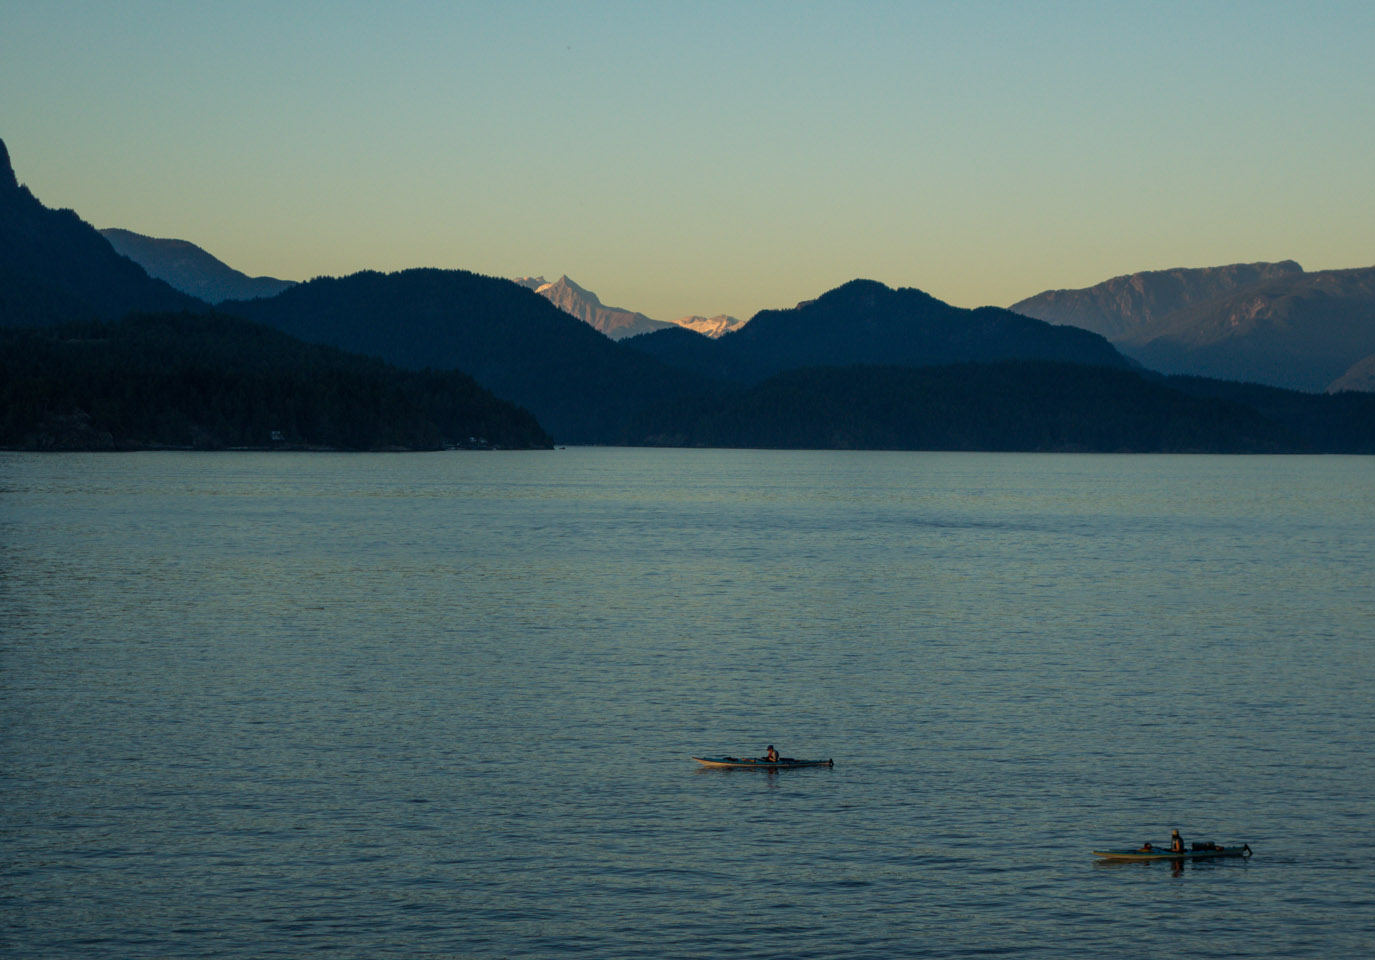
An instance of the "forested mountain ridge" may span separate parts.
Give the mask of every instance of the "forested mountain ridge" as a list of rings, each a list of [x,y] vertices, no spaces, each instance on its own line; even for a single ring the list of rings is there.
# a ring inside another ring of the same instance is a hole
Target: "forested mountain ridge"
[[[96,319],[116,319],[131,311],[204,310],[205,303],[149,276],[139,265],[117,253],[104,237],[72,211],[48,209],[17,181],[6,146],[0,140],[0,326],[35,326]]]
[[[873,280],[853,280],[791,309],[760,311],[746,325],[714,341],[693,340],[677,331],[662,331],[627,340],[627,345],[696,373],[747,384],[787,370],[809,367],[860,364],[919,366],[1011,360],[1040,360],[1122,367],[1130,365],[1103,337],[1074,327],[1057,326],[992,306],[972,310],[955,307],[913,288],[892,289]]]
[[[631,443],[623,428],[628,411],[713,390],[704,377],[671,368],[613,341],[533,292],[511,281],[464,271],[419,268],[388,274],[366,271],[342,278],[316,278],[266,300],[225,302],[221,309],[275,327],[301,339],[381,358],[404,368],[462,369],[497,395],[529,409],[560,443]]]
[[[294,281],[281,280],[271,277],[251,277],[229,266],[196,244],[183,240],[150,237],[121,228],[106,228],[99,231],[118,253],[135,261],[151,276],[162,280],[179,290],[211,304],[231,299],[250,299],[273,296],[294,285]]]

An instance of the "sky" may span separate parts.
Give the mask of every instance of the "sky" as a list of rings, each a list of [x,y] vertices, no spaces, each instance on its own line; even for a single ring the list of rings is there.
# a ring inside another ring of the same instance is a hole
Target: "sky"
[[[1046,289],[1082,287],[1134,271],[1294,258],[1309,270],[1375,265],[1375,2],[1354,2],[1090,2],[599,2],[353,2],[0,0],[0,131],[19,178],[49,207],[74,209],[91,224],[192,241],[244,273],[292,279],[414,267],[460,268],[494,276],[567,275],[611,304],[665,319],[789,307],[857,277],[921,289],[958,306],[1006,305]]]

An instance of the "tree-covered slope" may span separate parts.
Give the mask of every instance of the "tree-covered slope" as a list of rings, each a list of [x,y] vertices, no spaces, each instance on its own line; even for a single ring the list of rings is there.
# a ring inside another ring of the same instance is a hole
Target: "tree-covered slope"
[[[724,403],[687,403],[654,412],[644,423],[644,442],[668,445],[780,448],[1137,452],[1277,452],[1309,448],[1290,428],[1231,398],[1190,395],[1134,371],[1083,365],[1025,361],[922,367],[849,366],[788,371],[745,389]]]
[[[0,326],[37,326],[92,319],[114,319],[133,311],[202,310],[207,305],[149,276],[139,265],[117,253],[100,233],[71,210],[54,210],[46,207],[16,180],[5,145],[0,141]]]
[[[415,269],[389,274],[368,271],[341,278],[317,278],[269,299],[221,304],[222,310],[276,327],[299,338],[381,358],[404,368],[463,369],[498,396],[530,409],[560,442],[623,443],[625,415],[647,404],[711,390],[701,377],[675,370],[611,340],[533,292],[510,281],[457,270]]]
[[[1011,360],[1037,360],[1122,367],[1130,365],[1104,338],[1078,328],[1057,326],[994,307],[960,309],[912,288],[892,289],[874,281],[854,280],[792,309],[760,311],[748,324],[712,343],[691,341],[674,331],[662,331],[625,341],[629,346],[701,374],[750,383],[787,370],[826,365],[873,364],[919,366]]]
[[[295,340],[275,330],[222,315],[134,315],[117,322],[0,330],[0,446],[28,449],[101,449],[266,447],[280,445],[360,450],[393,448],[430,449],[479,441],[506,448],[546,448],[553,442],[529,413],[497,399],[463,373],[401,371],[375,360]]]

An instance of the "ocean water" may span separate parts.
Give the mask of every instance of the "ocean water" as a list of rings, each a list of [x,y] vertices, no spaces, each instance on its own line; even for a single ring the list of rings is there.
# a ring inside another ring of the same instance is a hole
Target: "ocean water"
[[[1372,957],[1375,947],[1375,459],[562,449],[550,452],[398,455],[190,454],[0,456],[0,954],[14,958],[415,958]],[[1189,841],[1249,842],[1250,860],[1104,865],[1090,850],[1165,841],[1174,827]],[[761,755],[767,745],[835,766],[774,772],[700,769],[692,754]]]

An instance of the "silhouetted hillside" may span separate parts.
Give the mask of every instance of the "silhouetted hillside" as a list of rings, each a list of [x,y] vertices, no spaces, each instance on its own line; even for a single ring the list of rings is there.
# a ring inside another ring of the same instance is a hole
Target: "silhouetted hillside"
[[[97,231],[71,211],[45,208],[27,188],[18,184],[4,144],[0,141],[0,326],[35,326],[94,319],[116,319],[131,311],[205,310],[206,304],[148,276],[138,264],[118,254]]]
[[[733,361],[733,354],[721,345],[718,340],[685,328],[676,328],[657,331],[626,339],[623,343],[627,347],[655,358],[668,365],[718,380],[738,382],[746,379]]]
[[[684,403],[656,412],[644,425],[644,442],[667,445],[781,448],[1138,452],[1276,452],[1308,448],[1291,429],[1242,404],[1222,397],[1192,396],[1127,369],[1041,362],[1004,362],[915,368],[862,366],[794,370],[774,376],[720,403]]]
[[[125,229],[107,228],[99,231],[116,251],[139,264],[150,276],[163,280],[176,289],[212,304],[231,299],[250,299],[273,296],[292,286],[294,282],[268,277],[250,277],[230,267],[197,245],[183,240],[148,237]]]
[[[714,345],[687,341],[667,330],[626,341],[630,346],[697,373],[749,383],[786,370],[825,365],[871,364],[922,366],[1017,359],[1042,360],[1124,367],[1129,362],[1101,337],[1075,328],[1055,326],[992,306],[971,310],[954,307],[913,288],[891,289],[875,281],[855,280],[790,310],[762,310],[742,328],[721,337]]]
[[[463,369],[497,395],[528,408],[561,443],[625,443],[624,422],[627,414],[647,404],[711,390],[702,378],[669,367],[614,342],[533,292],[510,281],[457,270],[416,269],[390,274],[364,272],[343,278],[319,278],[297,286],[269,300],[222,303],[223,310],[273,326],[301,339],[375,356],[405,368]]]
[[[552,442],[531,415],[491,396],[464,373],[399,371],[376,360],[304,343],[265,327],[222,315],[135,315],[110,324],[90,323],[57,327],[0,329],[0,446],[33,449],[135,449],[157,447],[303,446],[361,450],[387,448],[428,449],[474,442],[509,448],[549,447]]]
[[[1316,394],[1256,384],[1188,376],[1171,376],[1163,380],[1170,388],[1194,397],[1222,400],[1232,405],[1249,407],[1271,422],[1283,428],[1295,441],[1288,449],[1297,452],[1360,454],[1375,454],[1375,392],[1345,392],[1333,394]]]

